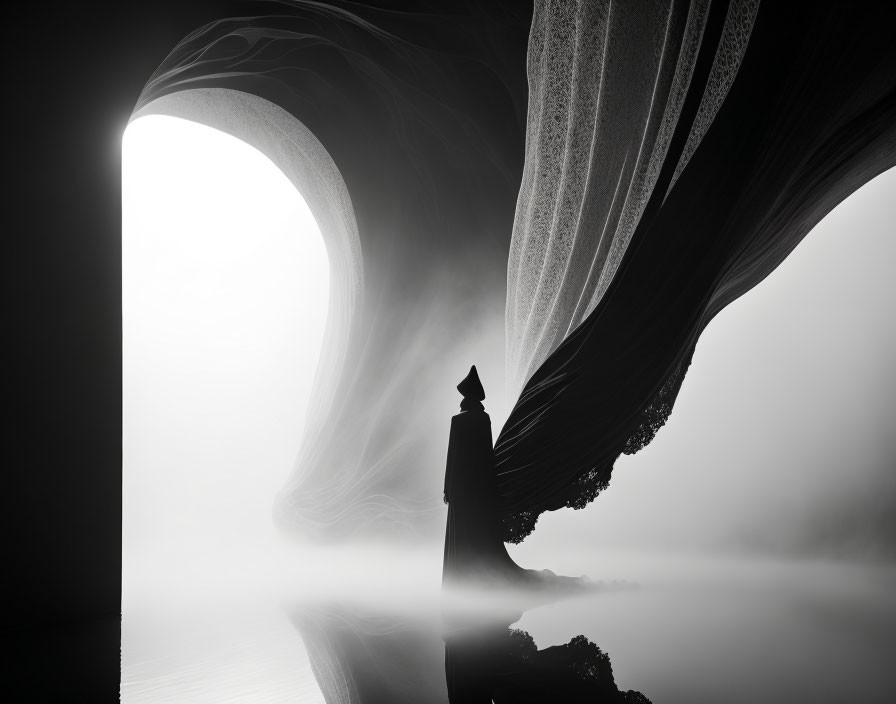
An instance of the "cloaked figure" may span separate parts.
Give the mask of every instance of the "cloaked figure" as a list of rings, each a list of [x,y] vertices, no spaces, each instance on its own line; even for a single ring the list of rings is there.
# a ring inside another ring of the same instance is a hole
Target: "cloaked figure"
[[[485,394],[475,366],[471,366],[468,376],[456,387],[462,395],[461,412],[452,418],[447,461],[444,496],[448,508],[443,567],[443,586],[469,580],[502,581],[519,579],[525,572],[512,560],[507,552],[500,533],[496,487],[495,464],[490,418],[482,404]]]

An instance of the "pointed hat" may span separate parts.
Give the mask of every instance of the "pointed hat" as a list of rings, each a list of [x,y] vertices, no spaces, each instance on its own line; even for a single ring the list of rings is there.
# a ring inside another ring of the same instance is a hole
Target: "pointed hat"
[[[472,365],[468,374],[457,386],[458,391],[462,394],[465,399],[472,399],[480,402],[485,399],[485,393],[479,378],[475,365]]]

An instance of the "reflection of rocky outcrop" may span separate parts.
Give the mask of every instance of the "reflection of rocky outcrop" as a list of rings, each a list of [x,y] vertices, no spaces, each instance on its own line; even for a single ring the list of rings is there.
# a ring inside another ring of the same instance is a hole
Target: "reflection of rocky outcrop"
[[[615,682],[609,657],[583,635],[576,636],[566,644],[537,650],[532,637],[524,631],[512,630],[506,634],[509,670],[500,673],[493,697],[495,704],[551,701],[576,702],[622,702],[638,704],[650,702],[644,695],[633,690],[620,691]]]
[[[587,702],[591,704],[626,703],[641,704],[650,701],[637,691],[620,691],[616,685],[609,657],[583,635],[574,636],[567,644],[538,650],[532,638],[527,632],[508,628],[507,624],[497,622],[446,636],[445,666],[450,704],[474,703],[517,704],[552,702]]]
[[[538,650],[530,634],[509,627],[523,615],[518,612],[445,612],[443,620],[427,613],[407,614],[363,611],[357,607],[331,605],[297,609],[292,618],[305,643],[313,670],[327,704],[387,704],[443,702],[454,704],[508,704],[586,702],[592,704],[621,703],[644,704],[650,701],[639,692],[618,690],[608,656],[582,635],[573,637],[568,644]]]

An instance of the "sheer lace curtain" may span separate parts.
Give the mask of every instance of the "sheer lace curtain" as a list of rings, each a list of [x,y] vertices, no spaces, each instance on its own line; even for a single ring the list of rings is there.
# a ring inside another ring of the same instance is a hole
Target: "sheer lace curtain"
[[[882,33],[880,20],[842,5],[805,9],[751,0],[672,2],[550,2],[536,2],[528,53],[529,99],[525,164],[510,248],[506,321],[508,388],[516,404],[496,443],[506,540],[519,541],[530,533],[542,511],[587,505],[608,484],[615,458],[646,446],[670,414],[702,329],[722,308],[762,280],[836,203],[896,162],[895,49]]]

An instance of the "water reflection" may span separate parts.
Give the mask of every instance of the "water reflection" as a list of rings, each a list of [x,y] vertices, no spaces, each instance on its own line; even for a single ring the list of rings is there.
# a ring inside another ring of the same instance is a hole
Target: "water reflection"
[[[385,610],[368,605],[339,603],[299,605],[292,609],[291,618],[304,640],[313,671],[327,703],[350,704],[442,703],[459,704],[494,704],[540,702],[645,703],[650,701],[637,691],[621,691],[616,684],[609,656],[582,634],[574,637],[567,643],[539,650],[530,634],[512,626],[524,615],[517,595],[507,595],[509,606],[495,606],[494,594],[490,595],[488,608],[481,603],[443,603],[440,609]],[[541,593],[537,598],[542,605],[548,598]]]
[[[676,554],[554,552],[552,568],[569,573],[577,567],[607,579],[587,591],[522,596],[505,591],[451,598],[441,593],[437,550],[418,556],[396,552],[329,551],[281,554],[269,573],[248,556],[229,572],[200,563],[193,574],[185,564],[175,571],[134,573],[123,609],[121,698],[124,704],[254,702],[262,703],[455,702],[491,695],[493,701],[625,701],[617,691],[633,689],[662,704],[733,704],[806,702],[888,704],[896,687],[896,568],[828,562],[808,563],[708,559]]]
[[[648,703],[648,698],[636,691],[620,691],[614,679],[610,658],[595,644],[582,635],[575,636],[566,644],[539,650],[529,632],[509,627],[517,618],[476,624],[445,636],[445,668],[449,702],[453,704],[470,703],[496,704],[559,701],[566,702],[615,703],[619,702]]]

